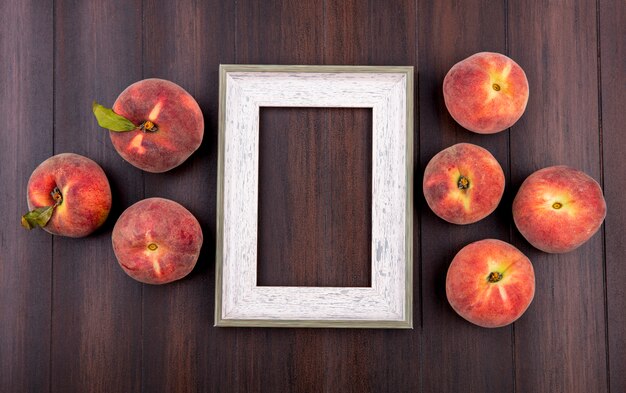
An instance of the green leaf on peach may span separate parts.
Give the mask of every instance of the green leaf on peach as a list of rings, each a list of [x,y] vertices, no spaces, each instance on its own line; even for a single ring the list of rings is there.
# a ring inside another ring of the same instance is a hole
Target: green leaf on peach
[[[111,109],[103,106],[94,101],[92,105],[92,109],[100,127],[107,129],[111,131],[120,132],[131,131],[136,129],[138,127],[126,118],[116,113]]]
[[[23,216],[22,215],[21,221],[21,225],[25,228],[30,230],[36,227],[44,227],[48,222],[51,219],[54,209],[57,205],[36,208]]]

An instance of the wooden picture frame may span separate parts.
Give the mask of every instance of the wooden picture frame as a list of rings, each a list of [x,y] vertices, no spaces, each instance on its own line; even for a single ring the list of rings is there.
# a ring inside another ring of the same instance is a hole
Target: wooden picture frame
[[[412,328],[412,303],[413,127],[413,66],[308,66],[220,65],[220,82],[217,210],[215,326],[396,328]],[[257,286],[257,250],[259,134],[259,111],[261,107],[317,107],[372,108],[372,266],[371,287],[295,287]]]

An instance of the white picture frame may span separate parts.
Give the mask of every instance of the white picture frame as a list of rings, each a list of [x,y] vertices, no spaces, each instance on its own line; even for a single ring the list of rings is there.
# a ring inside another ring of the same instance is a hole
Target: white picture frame
[[[306,66],[220,65],[220,82],[217,208],[215,326],[398,328],[412,328],[413,288],[412,244],[413,170],[413,66]],[[372,108],[372,176],[371,287],[342,287],[258,286],[256,265],[258,222],[259,111],[261,107],[305,107]]]

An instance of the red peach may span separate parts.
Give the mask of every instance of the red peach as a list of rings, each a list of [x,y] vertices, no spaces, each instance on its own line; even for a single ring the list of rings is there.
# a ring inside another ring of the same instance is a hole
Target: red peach
[[[83,237],[89,235],[104,223],[109,213],[112,201],[112,197],[108,179],[100,166],[89,158],[73,153],[62,153],[49,158],[40,164],[31,174],[27,187],[27,201],[29,210],[50,206],[54,206],[50,219],[44,224],[43,229],[51,234],[72,237]]]
[[[158,173],[167,171],[181,164],[200,146],[204,131],[204,122],[201,110],[194,98],[180,86],[170,81],[159,79],[146,79],[135,83],[126,88],[119,96],[113,106],[114,112],[126,118],[136,125],[144,126],[127,132],[118,132],[110,131],[110,138],[117,152],[127,161],[133,165],[145,171]]]
[[[453,66],[445,77],[443,85],[443,92],[445,104],[450,114],[460,125],[469,130],[477,133],[488,134],[499,132],[512,126],[523,114],[527,104],[529,93],[528,81],[524,72],[518,64],[506,56],[498,53],[479,52],[461,61]]]
[[[202,231],[199,223],[195,217],[183,206],[171,200],[160,198],[149,198],[138,202],[126,209],[118,219],[112,233],[112,242],[115,255],[121,267],[129,276],[138,281],[149,284],[165,284],[182,278],[192,271],[197,261],[203,241]]]
[[[606,205],[601,188],[595,180],[581,171],[565,166],[552,166],[537,171],[530,175],[522,184],[514,200],[512,209],[515,224],[520,232],[530,244],[542,251],[550,253],[563,253],[571,251],[583,244],[597,232],[606,215]]]
[[[448,270],[446,281],[446,292],[449,303],[458,314],[470,322],[482,327],[492,328],[501,327],[514,322],[526,311],[534,297],[535,287],[535,279],[533,267],[529,259],[515,247],[505,242],[494,239],[486,239],[469,244],[461,249],[454,258]]]
[[[503,170],[495,158],[484,148],[469,143],[459,143],[443,150],[435,155],[430,161],[426,167],[423,180],[423,190],[426,201],[436,215],[449,222],[457,224],[469,224],[480,220],[492,213],[496,208],[503,194],[505,182]]]

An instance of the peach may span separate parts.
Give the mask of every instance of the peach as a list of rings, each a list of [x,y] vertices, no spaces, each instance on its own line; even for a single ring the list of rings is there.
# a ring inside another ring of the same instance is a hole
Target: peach
[[[112,234],[112,245],[119,264],[126,273],[135,280],[149,284],[165,284],[182,278],[192,271],[197,261],[203,241],[203,236],[199,221],[185,208],[176,202],[162,198],[150,198],[139,201],[124,211],[115,224]]]
[[[455,224],[468,224],[476,222],[491,214],[496,208],[504,192],[505,180],[503,170],[495,158],[484,148],[469,143],[459,143],[443,150],[435,155],[430,161],[426,167],[423,180],[423,191],[427,204],[438,217]]]
[[[445,104],[449,112],[456,122],[465,128],[476,133],[487,134],[499,132],[512,126],[523,114],[527,104],[529,93],[528,81],[524,72],[518,64],[506,56],[498,53],[479,52],[459,62],[452,67],[444,78],[443,87],[443,92]]]
[[[118,97],[111,110],[94,102],[93,110],[98,122],[102,127],[110,130],[110,137],[114,147],[125,160],[144,171],[158,173],[170,170],[184,162],[201,144],[204,131],[204,119],[200,108],[192,96],[180,86],[170,81],[159,79],[145,79],[130,85]]]
[[[458,314],[470,322],[482,327],[491,328],[502,327],[514,322],[526,311],[534,297],[535,287],[535,279],[533,267],[529,259],[515,247],[505,242],[494,239],[486,239],[469,244],[461,249],[454,258],[448,270],[446,280],[446,292],[449,303]]]
[[[89,235],[104,223],[111,209],[112,197],[108,179],[100,166],[89,158],[73,153],[62,153],[49,158],[40,164],[31,174],[27,187],[27,201],[30,212],[22,217],[22,225],[28,229],[38,226],[51,234],[72,237],[83,237]]]
[[[583,172],[566,166],[552,166],[534,172],[523,182],[514,200],[512,208],[514,222],[520,232],[532,246],[540,250],[550,253],[563,253],[571,251],[583,244],[597,232],[606,215],[606,205],[601,188],[595,180]]]

